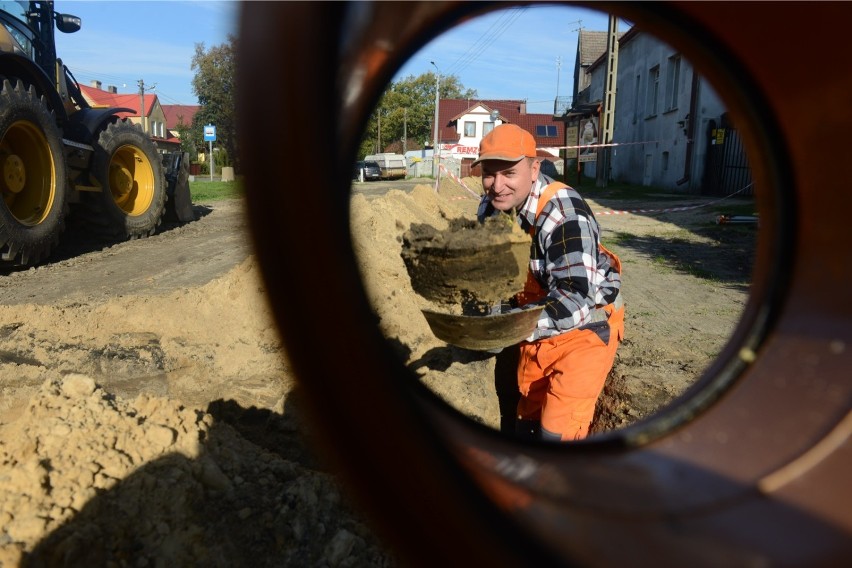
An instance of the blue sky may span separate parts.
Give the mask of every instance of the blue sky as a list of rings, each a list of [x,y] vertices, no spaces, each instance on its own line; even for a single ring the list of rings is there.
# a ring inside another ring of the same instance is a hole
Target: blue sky
[[[78,16],[83,20],[81,29],[71,35],[56,31],[57,53],[80,83],[89,85],[92,80],[101,80],[104,89],[108,85],[115,85],[119,93],[138,93],[138,80],[143,79],[147,89],[156,84],[155,92],[163,104],[198,104],[190,86],[194,73],[190,67],[196,43],[204,43],[206,48],[226,43],[228,33],[237,34],[239,3],[228,0],[198,0],[122,1],[108,0],[68,1],[56,0],[56,11]]]
[[[190,67],[195,44],[203,42],[207,48],[227,42],[228,33],[236,34],[238,27],[239,3],[233,0],[102,0],[70,1],[56,0],[56,10],[82,17],[82,29],[74,34],[56,33],[58,54],[80,82],[88,85],[94,79],[117,87],[119,93],[137,93],[139,79],[144,80],[147,89],[154,85],[162,104],[198,104],[191,88],[193,73]],[[527,99],[529,112],[550,113],[558,90],[561,96],[571,96],[578,29],[606,31],[609,17],[602,12],[577,7],[533,5],[524,8],[510,7],[478,17],[443,34],[422,48],[397,73],[396,78],[436,71],[429,61],[435,61],[441,73],[457,75],[464,86],[477,90],[481,99]],[[626,31],[627,25],[621,21],[618,31]]]
[[[511,7],[487,14],[446,32],[425,46],[400,69],[395,79],[436,71],[429,61],[434,61],[442,74],[456,75],[464,86],[476,90],[481,99],[526,99],[528,113],[552,113],[558,90],[560,96],[571,96],[579,27],[592,31],[607,31],[609,17],[607,13],[575,7],[534,5],[523,8]],[[618,32],[627,31],[629,25],[621,20],[618,25]]]

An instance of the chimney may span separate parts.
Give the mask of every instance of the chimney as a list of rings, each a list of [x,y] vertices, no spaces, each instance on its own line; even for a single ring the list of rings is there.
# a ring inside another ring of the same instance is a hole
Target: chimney
[[[524,102],[521,102],[519,110],[520,114],[527,114],[527,112],[526,105],[527,105],[526,101],[522,101]]]
[[[108,85],[107,90],[109,93],[113,94],[117,94],[117,87],[113,85]]]
[[[101,81],[97,80],[93,80],[90,82],[90,86],[92,87],[100,90],[102,85]]]

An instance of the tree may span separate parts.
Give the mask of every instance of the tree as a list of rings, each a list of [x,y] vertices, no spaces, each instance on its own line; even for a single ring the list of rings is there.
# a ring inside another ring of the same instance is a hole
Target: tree
[[[182,116],[179,116],[179,121],[175,129],[177,134],[181,141],[181,151],[189,153],[192,160],[197,160],[197,144],[196,146],[194,131],[191,126],[184,123]]]
[[[204,43],[196,43],[191,69],[196,71],[192,84],[193,91],[198,99],[200,107],[193,120],[191,138],[199,147],[206,148],[209,143],[203,140],[203,125],[211,124],[216,126],[216,145],[224,149],[225,155],[233,159],[235,171],[240,171],[237,147],[235,101],[236,90],[235,81],[237,41],[236,37],[229,34],[227,43],[212,47],[206,51]]]
[[[401,141],[404,134],[411,143],[406,145],[409,149],[432,145],[434,136],[433,126],[435,102],[436,73],[428,72],[415,77],[411,75],[389,85],[374,110],[363,135],[359,150],[358,156],[381,152],[392,145],[401,147]],[[477,98],[477,91],[470,89],[466,89],[455,75],[441,76],[440,89],[440,98]]]

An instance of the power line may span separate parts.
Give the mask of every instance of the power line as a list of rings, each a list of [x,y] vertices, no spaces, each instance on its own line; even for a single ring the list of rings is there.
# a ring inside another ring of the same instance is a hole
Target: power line
[[[462,71],[472,63],[506,31],[523,13],[527,9],[524,7],[518,7],[502,12],[500,16],[458,60],[449,66],[447,73],[449,75],[456,74]]]

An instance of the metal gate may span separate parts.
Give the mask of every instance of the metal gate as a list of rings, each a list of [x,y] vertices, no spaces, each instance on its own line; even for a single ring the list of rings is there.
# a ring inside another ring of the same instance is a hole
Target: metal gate
[[[742,196],[750,196],[754,194],[752,183],[752,174],[740,136],[728,119],[727,112],[721,118],[718,127],[715,120],[709,121],[707,132],[707,147],[706,162],[702,187],[702,195],[724,196],[735,194]]]

